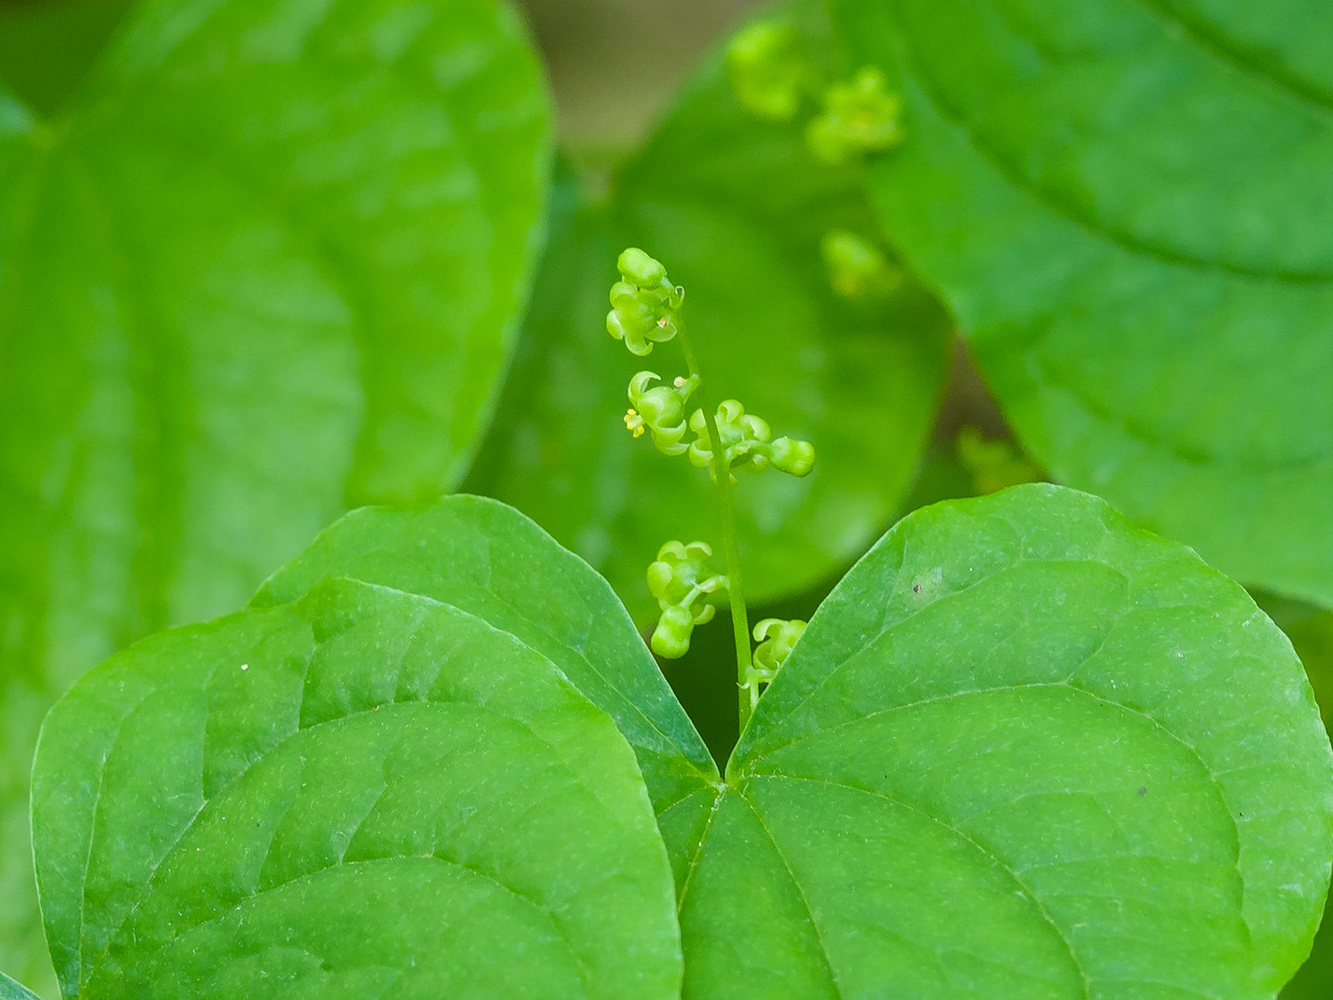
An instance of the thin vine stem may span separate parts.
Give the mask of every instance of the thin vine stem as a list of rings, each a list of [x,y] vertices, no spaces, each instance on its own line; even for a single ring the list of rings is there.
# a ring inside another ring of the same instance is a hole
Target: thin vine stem
[[[677,318],[677,334],[690,374],[699,380],[699,400],[712,447],[711,472],[717,486],[720,500],[723,542],[727,570],[729,602],[736,650],[739,726],[743,733],[752,712],[752,700],[748,687],[751,664],[751,647],[747,608],[744,595],[730,471],[708,392],[707,383],[702,374],[683,323]]]

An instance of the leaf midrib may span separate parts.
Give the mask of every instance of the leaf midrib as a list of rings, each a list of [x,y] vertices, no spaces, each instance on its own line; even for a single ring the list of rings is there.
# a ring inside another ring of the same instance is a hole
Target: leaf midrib
[[[921,816],[969,845],[991,865],[1006,874],[1018,887],[1021,894],[1056,935],[1064,947],[1070,961],[1081,980],[1084,1000],[1093,1000],[1092,980],[1070,940],[1031,888],[1012,867],[998,855],[971,836],[939,817],[919,806],[893,797],[883,792],[823,778],[774,773],[751,775],[750,781],[766,780],[778,782],[786,780],[820,784],[877,798]],[[814,925],[830,971],[836,986],[837,980],[813,911],[795,873],[760,810],[741,789],[736,792],[753,811],[777,852],[798,890]]]

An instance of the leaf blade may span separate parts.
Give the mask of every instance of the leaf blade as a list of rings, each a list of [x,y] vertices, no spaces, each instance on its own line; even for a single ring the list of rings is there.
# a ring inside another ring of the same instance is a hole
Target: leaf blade
[[[480,998],[507,987],[552,996],[671,996],[680,973],[669,869],[632,756],[608,719],[568,685],[545,657],[454,607],[383,588],[347,582],[324,586],[297,604],[253,611],[146,640],[83,679],[51,715],[35,769],[34,816],[44,907],[66,995],[129,996],[149,987],[180,995],[226,995],[229,989],[345,991],[449,989]]]
[[[456,606],[515,636],[550,659],[579,691],[610,715],[634,750],[658,814],[673,813],[666,831],[674,866],[680,876],[684,848],[709,804],[706,797],[719,778],[715,764],[610,586],[578,557],[563,548],[526,516],[494,500],[457,494],[413,511],[366,509],[353,512],[325,531],[308,552],[271,577],[253,601],[260,608],[297,599],[324,580],[346,577],[418,594]]]
[[[1333,755],[1291,646],[1239,587],[1207,568],[1189,551],[1132,527],[1095,498],[1042,484],[925,508],[902,521],[853,569],[820,609],[760,705],[727,770],[729,809],[752,817],[748,834],[708,833],[681,912],[688,997],[740,997],[766,955],[759,941],[807,927],[806,957],[791,975],[823,975],[804,989],[845,996],[893,986],[931,996],[1166,996],[1181,990],[1216,996],[1271,996],[1303,960],[1322,909],[1333,828]],[[755,851],[766,852],[790,914],[774,931],[777,902],[754,914],[730,902],[741,892]],[[775,976],[773,996],[800,996]],[[718,913],[730,913],[730,932],[715,926]]]
[[[1328,603],[1326,506],[1333,445],[1327,433],[1329,256],[1320,177],[1333,154],[1333,116],[1282,81],[1302,60],[1292,46],[1246,41],[1279,29],[1258,27],[1236,3],[1130,5],[1109,0],[1069,13],[1044,6],[1020,12],[1001,7],[969,21],[956,6],[926,13],[920,4],[842,6],[846,36],[856,59],[882,64],[903,88],[911,120],[903,149],[872,167],[880,212],[895,240],[952,306],[1008,416],[1027,444],[1059,480],[1106,496],[1136,520],[1190,544],[1225,572],[1243,581]],[[1326,36],[1327,18],[1310,6],[1310,37]]]

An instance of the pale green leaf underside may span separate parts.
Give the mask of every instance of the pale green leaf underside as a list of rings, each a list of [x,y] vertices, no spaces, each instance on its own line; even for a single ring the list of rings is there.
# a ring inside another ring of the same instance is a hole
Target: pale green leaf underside
[[[19,983],[0,972],[0,1000],[40,1000],[37,996]]]
[[[604,579],[521,513],[493,500],[460,494],[409,512],[370,508],[352,512],[326,530],[305,554],[271,577],[253,603],[259,607],[294,600],[329,578],[350,578],[444,601],[512,634],[555,664],[575,687],[612,718],[634,750],[679,877],[683,877],[689,847],[699,837],[719,774],[710,754],[666,682],[624,608]]]
[[[1285,609],[1288,613],[1273,612],[1275,619],[1289,636],[1306,669],[1327,727],[1333,718],[1333,612],[1311,613],[1310,607]],[[1330,907],[1326,906],[1324,920],[1315,939],[1310,956],[1292,981],[1282,992],[1282,1000],[1328,1000],[1333,983],[1333,919],[1330,914]]]
[[[670,869],[633,756],[609,719],[569,685],[545,656],[470,614],[426,598],[349,581],[333,581],[299,601],[160,634],[119,655],[84,677],[48,716],[34,771],[34,831],[45,920],[64,994],[82,998],[387,997],[667,999],[679,994],[680,956]]]
[[[1324,603],[1333,601],[1333,204],[1328,181],[1333,165],[1333,12],[1319,0],[1288,0],[1276,7],[1235,0],[1114,0],[965,3],[954,0],[877,0],[838,4],[852,59],[883,65],[907,98],[908,140],[901,150],[874,163],[872,184],[893,239],[951,304],[1009,418],[1028,446],[1061,481],[1102,494],[1132,518],[1195,547],[1206,559],[1239,580]]]
[[[1333,848],[1333,758],[1307,683],[1287,640],[1243,592],[1183,548],[1135,529],[1096,498],[1044,484],[927,508],[901,522],[854,568],[822,606],[744,733],[689,874],[681,914],[688,998],[900,996],[1168,1000],[1189,996],[1233,1000],[1271,997],[1305,956],[1322,906]]]
[[[644,438],[633,441],[622,423],[630,375],[647,368],[669,380],[686,370],[677,344],[660,345],[647,357],[635,358],[605,333],[607,298],[620,250],[637,245],[660,259],[686,291],[684,317],[715,403],[733,396],[783,434],[814,441],[819,461],[810,478],[742,475],[737,495],[748,599],[761,600],[801,591],[833,575],[865,549],[898,508],[928,435],[948,367],[950,332],[945,312],[919,287],[909,282],[893,297],[853,306],[833,292],[818,250],[821,236],[840,227],[874,241],[877,226],[856,171],[821,167],[806,153],[798,124],[778,125],[756,119],[740,107],[730,91],[719,53],[714,53],[645,146],[610,178],[608,196],[587,195],[570,172],[555,197],[550,240],[510,378],[468,489],[503,499],[529,514],[606,576],[642,624],[658,613],[644,582],[644,569],[667,539],[705,540],[722,550],[715,497],[705,475],[681,457],[664,457]]]
[[[163,625],[212,617],[240,605],[264,577],[350,504],[436,495],[457,481],[481,424],[526,291],[532,247],[544,214],[548,118],[540,70],[516,17],[488,0],[429,0],[408,6],[383,0],[153,0],[134,10],[69,105],[49,122],[0,95],[0,640],[1,925],[7,929],[0,956],[11,969],[11,920],[36,925],[25,825],[26,782],[39,719],[77,674],[128,642]]]

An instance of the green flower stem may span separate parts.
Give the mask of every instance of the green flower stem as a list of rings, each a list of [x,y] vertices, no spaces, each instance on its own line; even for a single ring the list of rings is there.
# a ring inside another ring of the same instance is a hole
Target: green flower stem
[[[732,619],[737,661],[739,723],[742,733],[750,718],[752,706],[748,691],[744,687],[748,680],[751,664],[751,647],[747,608],[744,595],[732,492],[731,473],[707,389],[684,324],[677,319],[677,333],[690,375],[698,379],[699,401],[712,445],[711,470],[719,491],[724,549],[728,580],[728,599]]]

